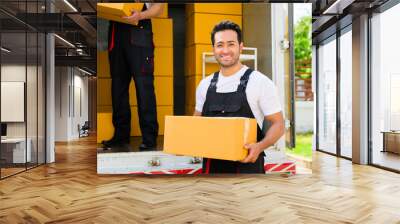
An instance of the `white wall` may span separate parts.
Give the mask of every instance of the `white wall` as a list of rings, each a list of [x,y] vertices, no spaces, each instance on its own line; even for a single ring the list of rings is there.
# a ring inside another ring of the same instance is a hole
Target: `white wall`
[[[3,64],[1,67],[2,82],[24,82],[26,85],[26,107],[24,99],[23,106],[15,110],[19,110],[23,117],[26,111],[26,120],[19,122],[7,122],[7,137],[12,138],[24,138],[25,134],[29,140],[31,151],[32,161],[35,163],[38,157],[40,163],[44,163],[44,154],[45,146],[44,135],[45,133],[44,128],[45,122],[43,109],[44,111],[44,76],[41,66],[31,65],[25,66],[25,64]],[[13,113],[13,107],[1,107],[2,112],[6,111],[9,113]],[[24,90],[19,90],[21,94],[24,94]],[[4,97],[8,98],[7,95],[2,95],[2,99]]]
[[[69,110],[69,98],[68,94],[69,82],[70,79],[69,74],[69,69],[66,67],[56,67],[55,70],[55,141],[68,141],[68,128]]]
[[[36,80],[34,81],[30,78],[30,74],[36,74],[36,67],[30,66],[25,67],[25,65],[13,64],[7,65],[1,65],[1,81],[24,82],[26,83],[26,72],[28,72],[29,86],[36,86]],[[32,113],[32,107],[36,108],[37,104],[36,103],[36,87],[34,88],[27,88],[27,103],[30,108],[27,114],[27,119],[29,123],[28,126],[28,138],[32,127],[36,131],[36,113]],[[7,137],[25,137],[25,122],[7,122]],[[1,108],[1,110],[6,110],[9,108]],[[31,103],[35,103],[31,105]],[[35,121],[34,123],[31,122]]]
[[[69,141],[78,138],[78,124],[83,125],[88,119],[88,78],[82,76],[83,74],[77,69],[69,67],[56,67],[56,83],[55,106],[56,131],[55,140],[58,141]]]
[[[400,106],[398,96],[400,93],[399,79],[400,75],[400,66],[398,54],[400,50],[400,45],[398,42],[400,35],[398,29],[393,29],[393,27],[397,27],[397,24],[400,18],[400,5],[397,5],[381,14],[374,15],[372,19],[372,74],[372,122],[373,150],[378,152],[383,149],[382,131],[396,130],[400,129]]]
[[[82,115],[80,118],[82,119],[79,121],[83,122],[88,120],[88,81],[88,77],[86,76],[84,77],[79,75],[75,75],[75,86],[81,88],[81,93],[82,99],[81,97],[82,103]]]
[[[314,127],[314,115],[313,117],[314,111],[314,102],[312,101],[296,101],[295,104],[296,115],[295,118],[296,133],[312,132]]]
[[[23,65],[13,64],[15,65],[2,65],[1,68],[1,80],[4,81],[18,81],[25,82],[26,67]],[[7,123],[7,136],[10,137],[25,137],[25,123],[23,122],[10,122],[12,123]],[[1,110],[5,110],[8,108],[1,108]]]
[[[4,81],[20,81],[25,82],[25,76],[26,72],[25,69],[26,69],[25,65],[2,65],[1,68],[1,80]]]
[[[271,4],[271,15],[270,19],[271,27],[271,41],[272,69],[271,67],[272,75],[272,79],[277,87],[283,114],[285,115],[285,52],[286,50],[281,48],[281,41],[285,39],[285,32],[287,12],[287,4]],[[285,137],[282,137],[277,143],[277,147],[282,151],[280,152],[285,152]],[[287,121],[287,118],[284,119]]]
[[[88,121],[88,78],[86,77],[81,76],[82,73],[75,69],[74,72],[74,80],[73,84],[74,88],[73,96],[74,102],[74,106],[72,115],[73,119],[71,120],[72,124],[71,125],[72,127],[71,134],[73,138],[77,138],[79,134],[77,129],[78,125],[78,124],[83,125],[85,121]]]
[[[317,133],[316,134],[317,127],[317,123],[316,119],[317,115],[317,109],[316,104],[317,94],[316,96],[317,89],[316,80],[317,82],[316,75],[317,77],[316,67],[317,63],[316,58],[317,50],[315,45],[312,45],[312,89],[314,102],[313,100],[313,127],[314,133],[313,131],[312,147],[313,151],[316,151]]]

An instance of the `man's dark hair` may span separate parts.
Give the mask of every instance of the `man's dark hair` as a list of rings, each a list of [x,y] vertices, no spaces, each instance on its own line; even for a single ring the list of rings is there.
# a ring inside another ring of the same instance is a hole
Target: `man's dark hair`
[[[235,23],[231,21],[225,20],[223,21],[222,21],[216,25],[214,27],[211,33],[211,37],[212,45],[214,45],[215,39],[215,33],[226,30],[231,30],[236,31],[239,44],[242,42],[242,32],[239,26]]]

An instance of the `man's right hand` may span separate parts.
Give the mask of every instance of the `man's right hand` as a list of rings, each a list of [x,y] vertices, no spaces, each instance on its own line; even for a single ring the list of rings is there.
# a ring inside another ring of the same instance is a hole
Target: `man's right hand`
[[[141,17],[141,13],[140,11],[132,10],[131,9],[132,14],[129,16],[123,16],[122,18],[127,20],[131,23],[137,24],[139,21],[139,20],[143,19]]]

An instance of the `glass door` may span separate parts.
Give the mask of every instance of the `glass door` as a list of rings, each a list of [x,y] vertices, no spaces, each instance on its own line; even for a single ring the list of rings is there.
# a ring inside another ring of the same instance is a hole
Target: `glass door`
[[[318,69],[317,73],[318,85],[318,91],[317,95],[318,99],[318,107],[317,111],[318,115],[318,150],[324,151],[329,153],[336,154],[336,96],[337,94],[336,87],[336,36],[333,36],[318,46]]]

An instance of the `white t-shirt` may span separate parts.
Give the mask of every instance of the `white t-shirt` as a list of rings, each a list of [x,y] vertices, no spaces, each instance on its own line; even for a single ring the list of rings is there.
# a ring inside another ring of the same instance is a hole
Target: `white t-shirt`
[[[262,128],[264,117],[282,111],[276,87],[275,85],[268,77],[257,71],[253,71],[250,76],[246,89],[246,94],[249,105],[255,117],[260,128]],[[240,83],[240,78],[248,68],[247,66],[243,66],[238,72],[230,76],[226,77],[220,74],[219,75],[217,85],[217,92],[224,93],[237,91],[237,88]],[[201,81],[196,90],[196,103],[195,110],[202,113],[203,106],[206,99],[206,96],[213,74],[211,74]]]

